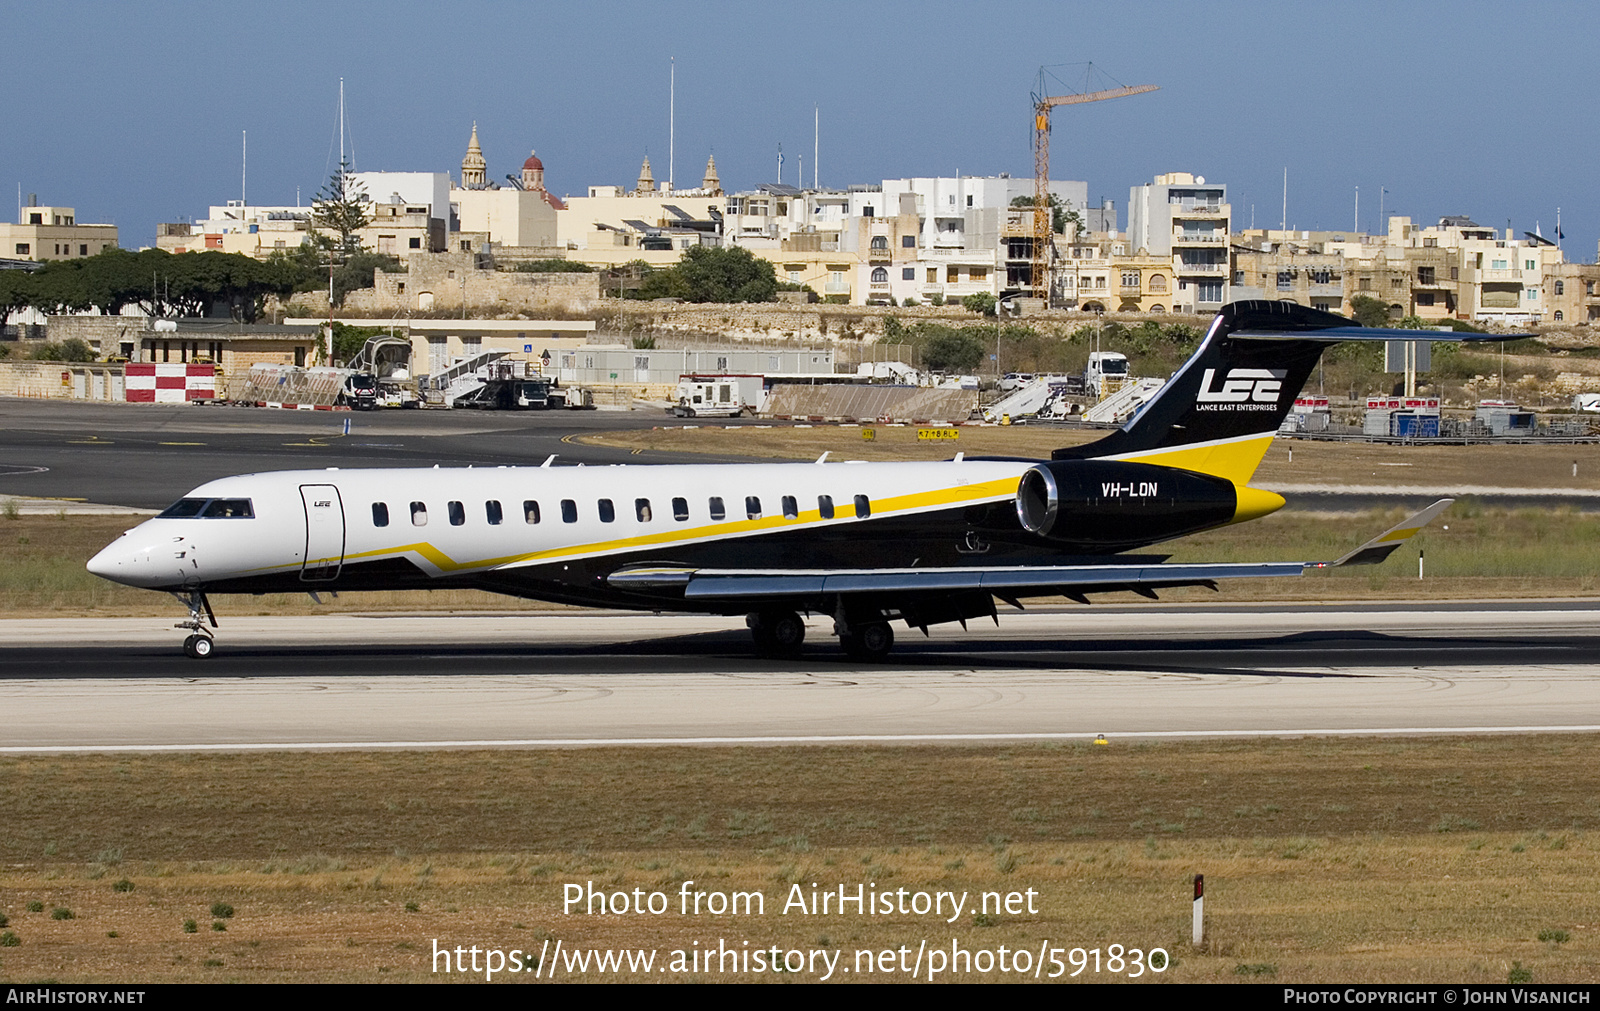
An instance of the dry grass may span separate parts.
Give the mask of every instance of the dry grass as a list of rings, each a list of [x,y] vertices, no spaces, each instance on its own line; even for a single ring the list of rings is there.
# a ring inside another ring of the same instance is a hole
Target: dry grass
[[[1589,596],[1600,590],[1600,515],[1560,510],[1484,510],[1469,500],[1460,502],[1382,566],[1331,570],[1296,580],[1239,580],[1222,584],[1220,593],[1198,589],[1163,592],[1165,600],[1410,599],[1424,588],[1429,596],[1468,599]],[[125,518],[74,516],[0,519],[0,613],[18,616],[135,615],[175,612],[179,607],[166,596],[110,583],[86,572],[84,562],[129,525]],[[1324,515],[1285,510],[1252,523],[1222,528],[1152,548],[1173,553],[1175,561],[1331,560],[1402,518],[1402,512]],[[306,595],[217,595],[212,602],[219,615],[282,615],[360,611],[514,611],[562,607],[482,592],[453,590],[356,593],[314,604]],[[1426,583],[1416,580],[1416,551],[1426,552]],[[1130,594],[1115,599],[1134,603]]]
[[[34,758],[0,761],[0,809],[9,812],[0,850],[0,905],[21,945],[0,949],[0,973],[10,980],[367,980],[428,978],[431,942],[538,950],[546,938],[597,946],[773,945],[854,951],[959,941],[968,948],[1122,945],[1167,948],[1178,962],[1163,978],[1177,980],[1504,982],[1513,961],[1533,970],[1535,982],[1591,981],[1600,967],[1593,904],[1600,780],[1592,736],[1468,739],[1139,744],[994,748],[604,749],[570,751]],[[792,883],[967,891],[1038,891],[1038,914],[979,918],[780,915]],[[677,892],[686,879],[707,890],[760,890],[768,901],[764,917],[562,915],[562,886],[591,881],[606,889]],[[1189,877],[1207,874],[1210,942],[1201,952],[1188,947]],[[212,902],[236,907],[222,932],[210,930]],[[73,920],[49,919],[56,906],[72,908]]]

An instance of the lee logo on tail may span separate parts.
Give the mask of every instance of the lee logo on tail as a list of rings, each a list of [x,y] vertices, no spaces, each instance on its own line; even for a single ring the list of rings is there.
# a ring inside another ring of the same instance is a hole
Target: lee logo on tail
[[[1198,402],[1240,403],[1245,402],[1275,404],[1279,396],[1287,370],[1239,368],[1229,370],[1220,388],[1213,388],[1217,369],[1209,368],[1204,371],[1200,388],[1196,398]]]

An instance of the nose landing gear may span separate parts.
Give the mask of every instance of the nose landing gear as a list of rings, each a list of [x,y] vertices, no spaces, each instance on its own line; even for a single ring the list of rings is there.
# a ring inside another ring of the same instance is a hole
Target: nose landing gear
[[[207,619],[211,628],[217,627],[217,622],[206,595],[199,591],[190,591],[183,594],[173,593],[174,597],[186,606],[190,614],[189,620],[176,623],[174,627],[189,630],[193,633],[186,638],[183,644],[184,654],[195,659],[207,659],[214,651],[214,638],[203,619]]]

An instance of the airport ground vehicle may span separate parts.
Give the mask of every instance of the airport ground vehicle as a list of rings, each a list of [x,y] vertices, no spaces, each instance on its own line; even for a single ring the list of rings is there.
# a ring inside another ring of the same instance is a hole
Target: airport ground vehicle
[[[342,404],[356,410],[373,410],[379,406],[379,384],[376,376],[370,373],[354,372],[345,377],[339,399]]]
[[[1368,330],[1338,316],[1284,302],[1250,301],[1224,307],[1194,355],[1135,417],[1097,442],[1056,450],[1048,460],[997,458],[923,462],[567,467],[302,471],[255,474],[209,481],[107,547],[89,563],[90,571],[117,582],[175,593],[190,609],[190,655],[210,654],[208,593],[467,587],[581,605],[746,615],[759,649],[776,652],[798,650],[805,629],[800,613],[828,614],[845,650],[870,659],[888,654],[894,620],[915,628],[997,615],[997,601],[1013,605],[1027,597],[1155,591],[1240,577],[1293,576],[1328,566],[1379,562],[1449,503],[1445,499],[1335,561],[1171,564],[1164,555],[1133,553],[1171,538],[1268,515],[1285,499],[1248,483],[1323,349],[1345,340],[1444,339],[1435,331]],[[1504,340],[1505,336],[1448,334],[1449,339]]]
[[[668,410],[676,417],[736,417],[742,414],[755,414],[762,401],[764,377],[760,375],[685,375],[681,376],[674,395],[674,406]]]

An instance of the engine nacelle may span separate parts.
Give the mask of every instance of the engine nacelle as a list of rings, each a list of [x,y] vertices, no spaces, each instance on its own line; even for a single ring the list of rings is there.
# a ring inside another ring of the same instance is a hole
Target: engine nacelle
[[[1038,536],[1093,551],[1150,543],[1225,524],[1234,520],[1238,502],[1233,484],[1226,479],[1175,468],[1135,462],[1083,460],[1065,460],[1038,464],[1023,473],[1016,496],[1016,516],[1023,529]]]

